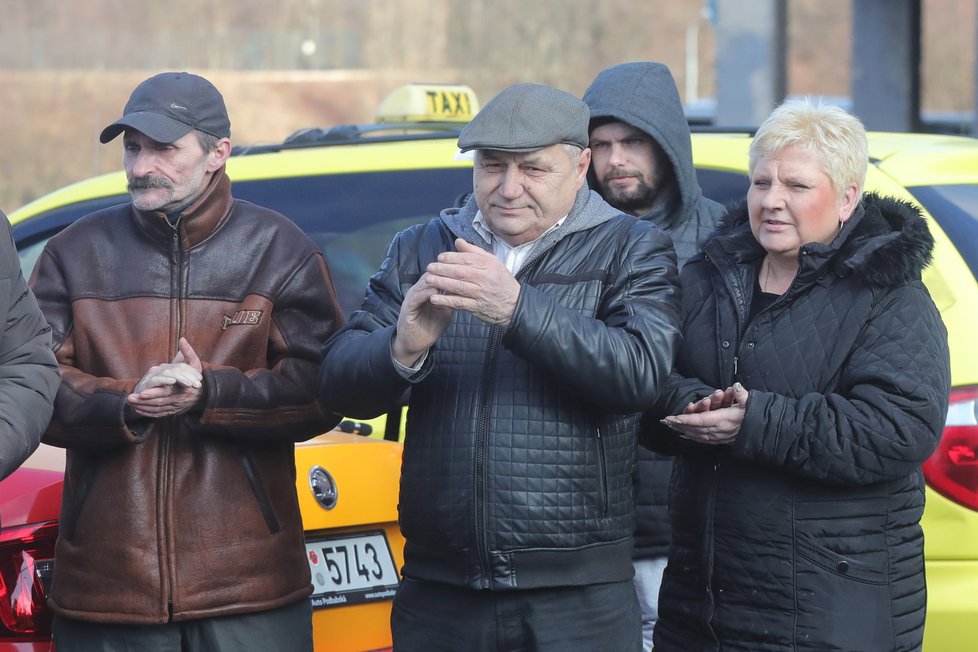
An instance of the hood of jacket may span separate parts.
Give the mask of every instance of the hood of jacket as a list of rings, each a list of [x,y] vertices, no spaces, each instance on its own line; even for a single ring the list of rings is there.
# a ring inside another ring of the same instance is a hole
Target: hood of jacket
[[[664,229],[671,230],[692,218],[698,206],[702,194],[692,161],[690,133],[676,84],[667,66],[653,62],[634,62],[611,67],[601,72],[582,96],[590,111],[592,126],[597,121],[611,119],[626,123],[643,131],[655,140],[667,155],[672,165],[678,188],[678,206],[670,205],[668,211],[660,211],[656,208],[641,218],[651,220]],[[592,171],[588,173],[591,187],[597,187]]]
[[[934,241],[925,220],[916,206],[904,201],[868,192],[862,199],[853,214],[831,243],[807,243],[801,249],[805,254],[799,262],[798,277],[816,277],[827,270],[841,277],[857,275],[869,285],[877,287],[891,287],[921,278],[922,271],[932,260]],[[704,245],[704,250],[715,258],[729,257],[735,262],[740,263],[763,256],[764,252],[751,231],[746,201],[728,212],[720,222],[715,233]]]

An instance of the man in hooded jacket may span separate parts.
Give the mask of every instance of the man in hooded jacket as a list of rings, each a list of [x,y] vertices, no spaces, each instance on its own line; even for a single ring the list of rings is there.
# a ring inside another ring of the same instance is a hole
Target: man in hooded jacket
[[[592,159],[589,174],[590,184],[611,206],[657,225],[671,234],[680,268],[697,252],[699,243],[712,232],[723,211],[722,205],[703,197],[692,161],[690,134],[675,82],[667,66],[653,62],[634,62],[614,66],[600,72],[583,96],[591,115],[589,128]],[[667,508],[671,460],[639,447],[637,471],[636,524],[634,553],[635,585],[642,608],[645,649],[651,648],[652,632],[657,616],[657,598],[670,541],[670,531]]]

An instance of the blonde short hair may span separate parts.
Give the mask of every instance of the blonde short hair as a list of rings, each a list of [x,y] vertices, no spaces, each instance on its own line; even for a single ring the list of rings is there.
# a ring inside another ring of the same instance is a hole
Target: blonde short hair
[[[852,183],[856,184],[859,197],[862,193],[868,165],[868,148],[865,128],[860,120],[838,107],[809,98],[785,101],[775,109],[759,128],[750,146],[749,153],[749,173],[751,177],[759,159],[774,156],[788,147],[795,146],[817,158],[841,200],[847,187]]]

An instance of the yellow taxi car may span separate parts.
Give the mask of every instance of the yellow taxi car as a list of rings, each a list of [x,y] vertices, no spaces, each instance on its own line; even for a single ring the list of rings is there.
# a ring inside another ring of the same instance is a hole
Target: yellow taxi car
[[[910,191],[953,243],[965,266],[947,264],[938,258],[927,283],[949,329],[953,385],[947,422],[939,448],[924,466],[924,475],[930,489],[924,520],[928,589],[928,610],[925,637],[926,651],[961,650],[975,647],[974,636],[967,630],[978,609],[978,450],[978,372],[974,365],[972,340],[975,323],[972,281],[978,277],[978,141],[970,138],[924,136],[909,134],[878,134],[871,152],[876,168]]]
[[[400,89],[381,104],[377,124],[303,130],[276,144],[237,149],[227,164],[235,195],[287,214],[318,243],[326,255],[341,304],[348,314],[357,307],[369,276],[376,270],[394,233],[458,203],[471,189],[471,159],[457,152],[458,129],[478,110],[478,100],[466,87],[425,85]],[[924,275],[949,330],[954,390],[943,444],[925,468],[928,485],[924,521],[929,600],[924,649],[934,652],[972,647],[971,621],[978,615],[978,464],[978,349],[970,344],[971,329],[978,318],[978,140],[920,135],[871,134],[867,189],[915,201],[928,208],[936,243],[935,262]],[[404,409],[396,409],[386,416],[365,423],[343,420],[337,430],[296,446],[297,485],[313,579],[314,633],[316,652],[345,652],[390,649],[389,610],[402,558],[403,540],[396,526],[397,488]],[[44,596],[53,565],[63,454],[44,445],[28,464],[0,484],[0,652],[48,650],[49,632]],[[29,273],[46,239],[85,213],[128,200],[121,171],[74,184],[35,201],[10,216],[25,272]],[[747,187],[746,165],[750,134],[695,134],[693,138],[694,161],[705,195],[722,202],[744,198]],[[369,568],[350,561],[376,558]]]

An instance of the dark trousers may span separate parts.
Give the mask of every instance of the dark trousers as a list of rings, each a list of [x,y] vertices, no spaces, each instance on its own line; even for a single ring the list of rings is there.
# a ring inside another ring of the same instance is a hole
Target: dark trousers
[[[303,601],[277,609],[249,614],[176,622],[160,625],[126,625],[95,623],[56,616],[52,626],[55,645],[58,652],[312,652],[311,602]]]
[[[574,652],[639,652],[642,648],[640,609],[632,581],[587,586],[508,591],[479,591],[438,583],[404,578],[394,598],[391,621],[395,652]]]

